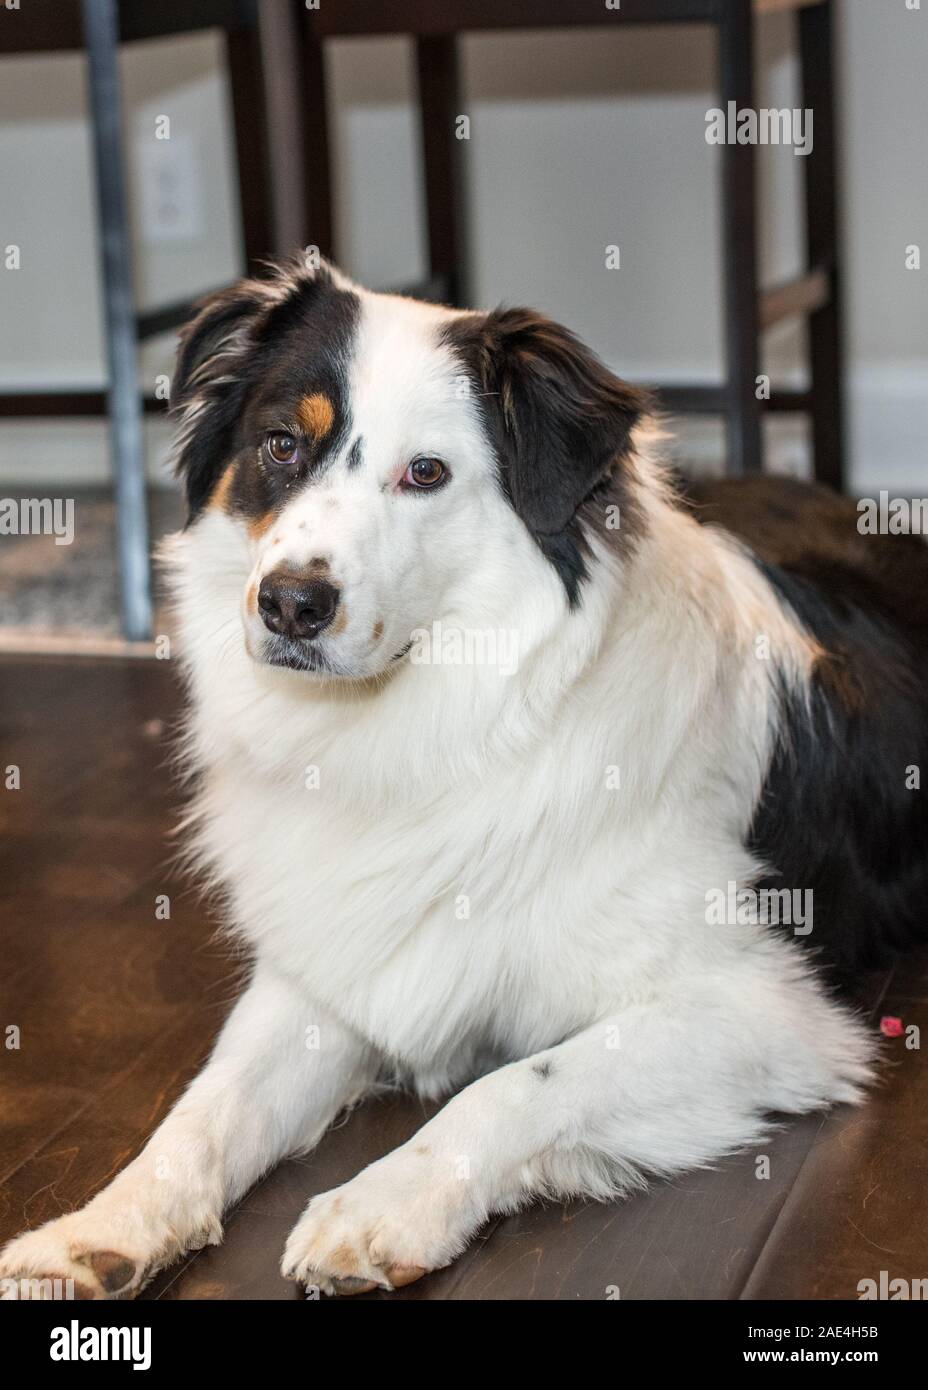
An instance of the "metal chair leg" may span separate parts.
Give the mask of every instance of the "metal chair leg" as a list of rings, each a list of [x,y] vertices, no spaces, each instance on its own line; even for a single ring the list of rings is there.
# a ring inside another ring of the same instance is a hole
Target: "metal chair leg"
[[[152,634],[152,607],[142,429],[142,410],[137,369],[137,350],[130,249],[120,125],[120,103],[117,61],[118,23],[115,0],[82,0],[84,30],[89,64],[89,93],[100,223],[108,376],[108,412],[116,501],[123,633],[130,640],[143,640]]]

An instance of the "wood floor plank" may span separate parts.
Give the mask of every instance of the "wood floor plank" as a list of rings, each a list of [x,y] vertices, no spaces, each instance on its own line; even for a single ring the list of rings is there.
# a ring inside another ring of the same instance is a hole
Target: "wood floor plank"
[[[165,839],[179,796],[165,765],[167,727],[177,716],[180,696],[172,675],[158,662],[0,660],[0,742],[9,762],[21,758],[22,788],[6,795],[0,867],[4,909],[0,917],[0,1025],[19,1029],[18,1047],[0,1050],[0,1241],[23,1226],[86,1199],[146,1137],[154,1101],[175,1074],[191,1075],[236,991],[229,981],[240,973],[214,941],[215,927],[190,887],[169,865],[172,848]],[[137,1128],[118,1118],[120,1105],[144,1118]],[[162,921],[155,908],[158,895],[168,896],[170,917]]]
[[[885,1276],[910,1281],[928,1278],[928,1242],[924,1226],[928,1169],[928,1000],[907,998],[908,972],[903,963],[881,1006],[881,1014],[901,1018],[904,1028],[917,1028],[920,1034],[885,1039],[883,1080],[860,1108],[839,1110],[827,1118],[796,1180],[779,1221],[743,1291],[747,1299],[857,1299],[861,1280]],[[918,1048],[907,1044],[924,1040]]]
[[[84,1096],[84,1103],[59,1130],[40,1140],[39,1147],[6,1176],[0,1188],[0,1240],[83,1205],[133,1157],[202,1063],[224,1012],[221,1002],[184,1017],[172,1028],[156,1034],[99,1093]]]
[[[136,897],[123,903],[112,916],[89,916],[75,925],[52,931],[39,944],[41,968],[0,993],[0,1019],[14,1022],[20,1031],[19,1048],[1,1053],[0,1104],[7,1120],[0,1129],[0,1182],[38,1149],[46,1135],[54,1134],[133,1076],[143,1098],[156,1077],[135,1072],[137,1061],[165,1035],[176,1034],[177,1062],[182,1065],[185,1053],[183,1027],[189,1028],[189,1053],[202,1052],[202,1037],[211,1037],[234,996],[240,971],[214,942],[212,926],[179,903],[170,922],[155,921],[150,888],[143,886]]]

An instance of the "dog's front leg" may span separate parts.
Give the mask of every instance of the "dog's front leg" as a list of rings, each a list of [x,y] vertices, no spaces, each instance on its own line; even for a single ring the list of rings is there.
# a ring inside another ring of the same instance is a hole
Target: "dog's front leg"
[[[765,1110],[809,1110],[836,1100],[853,1100],[869,1075],[870,1044],[857,1023],[799,980],[785,991],[779,981],[737,977],[734,969],[728,982],[688,980],[685,994],[626,1009],[550,1049],[481,1077],[455,1097],[409,1141],[341,1187],[314,1198],[290,1237],[283,1264],[284,1275],[331,1293],[398,1287],[454,1260],[491,1213],[512,1210],[535,1195],[607,1197],[640,1185],[644,1174],[665,1174],[705,1163],[761,1137]]]
[[[220,1239],[222,1212],[283,1156],[313,1146],[341,1108],[362,1094],[376,1071],[376,1058],[354,1034],[261,965],[227,1020],[210,1059],[137,1158],[86,1206],[11,1241],[0,1255],[0,1295],[7,1298],[66,1296],[70,1279],[75,1297],[100,1299],[133,1296],[161,1268],[186,1251]]]

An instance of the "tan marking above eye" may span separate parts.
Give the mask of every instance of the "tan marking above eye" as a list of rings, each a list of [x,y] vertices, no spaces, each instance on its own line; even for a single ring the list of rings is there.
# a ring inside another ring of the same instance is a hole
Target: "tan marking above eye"
[[[214,488],[209,501],[209,507],[227,511],[228,496],[235,476],[235,469],[233,464],[229,464],[221,475]]]
[[[379,641],[383,634],[384,630],[384,624],[382,620],[375,623],[372,632],[372,641],[376,642]]]
[[[297,409],[297,418],[308,436],[319,441],[328,434],[334,422],[334,408],[328,397],[321,393],[316,393],[303,397]]]

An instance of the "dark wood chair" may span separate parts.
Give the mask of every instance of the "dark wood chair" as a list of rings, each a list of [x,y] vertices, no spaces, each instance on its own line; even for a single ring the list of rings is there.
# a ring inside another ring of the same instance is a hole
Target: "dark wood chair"
[[[753,27],[755,17],[776,11],[798,10],[803,106],[814,110],[814,148],[803,160],[805,174],[807,271],[793,282],[762,291],[758,283],[754,146],[722,145],[726,380],[717,387],[684,383],[660,387],[662,403],[673,413],[720,414],[728,421],[728,471],[738,475],[762,470],[762,411],[803,411],[811,415],[815,477],[840,489],[843,481],[842,418],[832,22],[833,0],[621,0],[620,8],[608,9],[604,0],[326,0],[313,10],[294,0],[302,22],[302,61],[309,186],[314,204],[307,212],[308,238],[326,253],[335,254],[326,120],[324,44],[328,38],[380,34],[411,34],[416,43],[430,266],[427,294],[455,303],[467,304],[461,164],[466,143],[455,139],[455,117],[461,110],[458,77],[457,34],[482,30],[596,26],[618,28],[636,24],[705,23],[718,33],[720,106],[734,100],[738,109],[754,108]],[[760,332],[796,315],[808,319],[810,388],[773,390],[768,401],[756,398]]]
[[[843,480],[842,389],[831,0],[623,0],[619,9],[607,9],[604,0],[325,0],[314,10],[300,0],[62,0],[26,7],[0,26],[0,53],[87,47],[101,225],[109,376],[108,392],[0,394],[0,415],[109,414],[117,501],[124,633],[142,639],[152,630],[140,410],[163,410],[163,401],[138,397],[136,343],[181,324],[192,308],[187,302],[137,315],[133,303],[116,62],[117,43],[215,27],[225,32],[234,114],[244,246],[248,264],[298,243],[336,255],[324,44],[333,37],[405,34],[415,39],[430,274],[408,292],[456,304],[468,303],[461,163],[466,142],[455,139],[455,119],[461,110],[457,35],[479,30],[700,22],[713,26],[719,37],[719,104],[753,109],[752,39],[755,15],[798,9],[804,106],[814,109],[814,149],[805,157],[807,270],[795,281],[763,292],[758,284],[754,147],[722,145],[726,378],[718,385],[682,383],[660,386],[661,401],[672,413],[721,414],[727,422],[729,471],[737,475],[762,469],[761,421],[763,411],[805,411],[811,415],[815,477],[840,488]],[[773,390],[768,401],[756,398],[760,332],[790,316],[807,318],[810,349],[810,388]],[[275,82],[287,84],[297,99],[277,105],[276,123],[267,96],[265,65],[270,52]],[[279,192],[295,182],[301,186],[300,207],[283,211]]]

